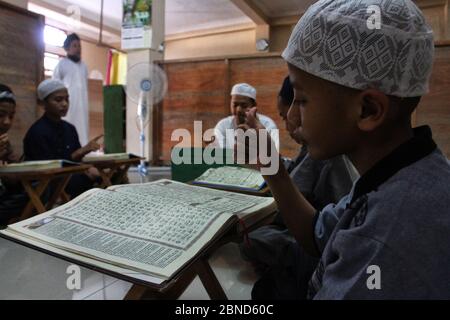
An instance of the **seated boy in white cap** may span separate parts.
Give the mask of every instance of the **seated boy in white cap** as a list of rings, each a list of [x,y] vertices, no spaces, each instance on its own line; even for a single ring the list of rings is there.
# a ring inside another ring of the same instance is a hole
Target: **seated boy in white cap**
[[[361,175],[350,193],[337,204],[330,204],[318,213],[297,190],[283,165],[275,175],[265,177],[287,226],[302,247],[310,253],[322,257],[311,279],[308,295],[310,299],[450,299],[450,165],[433,140],[431,130],[428,126],[412,129],[411,115],[427,91],[433,63],[434,44],[432,32],[419,9],[411,0],[384,1],[320,0],[308,9],[295,28],[283,57],[287,61],[296,99],[289,110],[288,120],[298,125],[298,130],[307,142],[311,158],[327,159],[340,154],[348,156]],[[243,127],[258,129],[260,125],[255,117],[256,109],[247,113],[247,124]],[[379,28],[372,24],[373,19],[369,4],[378,6],[381,16]]]
[[[252,108],[257,106],[256,98],[257,92],[255,88],[245,83],[237,84],[232,88],[231,97],[231,116],[221,120],[215,127],[215,142],[222,148],[233,149],[235,140],[234,136],[234,132],[238,127],[240,125],[245,123],[246,119],[246,112]],[[278,129],[273,120],[268,117],[258,113],[258,118],[261,123],[270,134],[272,139],[274,142],[277,149],[279,149],[279,134]]]
[[[6,85],[0,84],[0,165],[18,162],[19,158],[12,147],[8,133],[12,126],[15,117],[16,109],[16,99],[12,90]],[[5,226],[14,218],[18,217],[29,200],[19,182],[12,179],[2,179],[0,182],[0,228]]]
[[[26,161],[47,160],[52,160],[61,159],[78,162],[88,153],[98,150],[100,146],[97,141],[103,136],[100,136],[91,141],[86,146],[81,147],[76,129],[73,125],[61,119],[67,114],[69,107],[69,95],[67,89],[62,81],[49,79],[42,82],[38,88],[38,97],[44,104],[45,112],[43,116],[36,122],[32,126],[27,133],[24,140],[24,155]],[[94,180],[98,177],[98,173],[91,169],[87,174],[74,175],[67,186],[66,191],[70,194],[72,198],[91,188]]]

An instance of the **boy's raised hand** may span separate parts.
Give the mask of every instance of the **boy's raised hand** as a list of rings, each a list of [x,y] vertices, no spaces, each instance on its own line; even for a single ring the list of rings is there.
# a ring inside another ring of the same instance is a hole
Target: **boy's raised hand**
[[[7,134],[6,133],[2,135],[0,135],[0,150],[3,150],[3,148],[7,148],[6,147],[9,143],[9,139]]]
[[[236,143],[234,148],[235,156],[239,164],[245,164],[250,167],[257,170],[262,170],[260,169],[271,165],[269,158],[272,159],[279,156],[278,152],[269,134],[264,126],[262,125],[257,116],[257,108],[255,107],[246,113],[246,123],[237,127],[246,134],[246,136],[250,138],[243,140],[238,137],[243,132],[237,134]],[[266,130],[264,133],[259,130]]]
[[[258,130],[261,129],[265,129],[265,128],[261,123],[257,117],[257,107],[255,107],[251,109],[246,113],[246,125],[250,128]]]
[[[260,170],[270,189],[274,198],[276,199],[279,211],[282,215],[284,221],[291,233],[307,252],[314,256],[319,256],[314,242],[313,229],[313,221],[316,211],[303,196],[293,182],[284,166],[280,165],[280,160],[278,152],[269,134],[266,133],[267,147],[273,154],[265,159],[264,158],[264,152],[261,152],[261,146],[264,141],[258,140],[258,152],[257,165],[253,165],[252,168]],[[252,130],[256,130],[264,128],[256,116],[256,107],[247,113],[247,121],[242,129]],[[264,160],[271,160],[269,164],[264,163]],[[246,149],[249,147],[246,143]]]
[[[8,134],[2,134],[4,135],[0,135],[0,158],[1,158],[8,154],[10,150],[10,144]]]
[[[75,151],[71,156],[72,160],[75,161],[82,161],[83,157],[91,152],[95,152],[101,148],[101,146],[98,142],[98,141],[105,136],[103,134],[98,136],[92,140],[85,146]]]
[[[103,134],[98,136],[89,142],[85,147],[86,151],[91,152],[99,150],[101,147],[101,146],[98,142],[100,139],[104,137],[104,135]]]

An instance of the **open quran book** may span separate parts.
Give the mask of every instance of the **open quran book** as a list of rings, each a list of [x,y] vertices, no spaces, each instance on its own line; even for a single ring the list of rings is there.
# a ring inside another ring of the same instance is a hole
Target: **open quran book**
[[[11,164],[0,166],[0,173],[13,173],[28,172],[45,170],[54,169],[73,166],[80,165],[74,162],[63,160],[50,160],[48,161],[31,161]]]
[[[244,225],[248,227],[271,215],[277,209],[273,198],[252,196],[192,186],[168,180],[162,180],[148,184],[115,186],[105,190],[93,189],[64,205],[48,212],[13,225],[0,232],[2,236],[49,253],[70,259],[83,265],[108,271],[155,284],[160,284],[171,278],[184,266],[199,254],[215,239],[230,229],[230,225],[239,226],[238,219],[242,219]]]
[[[209,169],[202,175],[193,181],[192,184],[233,191],[240,191],[259,192],[268,190],[264,179],[259,171],[241,167],[224,166],[226,167],[213,168]]]

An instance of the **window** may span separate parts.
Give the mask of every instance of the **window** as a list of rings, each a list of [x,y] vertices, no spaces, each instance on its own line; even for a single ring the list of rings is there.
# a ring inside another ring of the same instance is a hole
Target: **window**
[[[65,31],[49,25],[46,25],[44,29],[44,41],[46,45],[47,52],[45,52],[44,58],[45,76],[51,77],[61,57],[59,54],[63,46],[67,36]]]
[[[45,44],[56,47],[63,47],[64,41],[65,41],[67,36],[65,32],[57,28],[47,25],[46,25],[44,29],[44,40]]]
[[[60,56],[51,53],[45,52],[44,59],[45,75],[50,77],[54,75],[53,74],[54,70],[59,62],[60,58]]]

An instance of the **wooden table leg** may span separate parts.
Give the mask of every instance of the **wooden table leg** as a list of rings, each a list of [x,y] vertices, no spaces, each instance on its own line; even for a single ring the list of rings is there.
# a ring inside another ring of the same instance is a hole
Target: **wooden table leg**
[[[33,209],[36,209],[39,214],[46,212],[46,209],[42,202],[40,198],[43,193],[46,189],[51,179],[47,178],[40,181],[38,185],[35,190],[31,185],[31,181],[22,181],[22,184],[30,199],[29,203],[27,205],[23,211],[20,218],[22,220],[29,219],[32,215]]]
[[[65,194],[65,196],[62,196],[63,193],[66,187],[72,176],[71,174],[60,179],[56,186],[56,188],[51,198],[48,202],[46,206],[47,211],[48,210],[52,209],[56,202],[60,197],[64,197],[68,194]],[[65,200],[67,199],[62,199]]]
[[[123,184],[124,178],[126,174],[127,174],[130,167],[130,165],[124,165],[123,167],[119,167],[116,171],[115,173],[117,176],[117,180],[121,182],[118,183]]]
[[[124,299],[127,300],[176,300],[185,292],[187,288],[192,282],[198,274],[195,266],[191,266],[190,268],[186,269],[180,277],[167,289],[161,290],[154,289],[139,285],[134,285],[130,290]]]
[[[146,294],[148,289],[144,286],[137,285],[133,285],[132,287],[125,297],[124,300],[143,300],[143,299]]]
[[[196,269],[200,279],[202,282],[208,294],[212,300],[228,300],[228,299],[222,287],[214,273],[208,262],[205,258],[201,258],[196,264]]]
[[[64,204],[65,203],[66,203],[70,201],[71,199],[71,198],[64,190],[62,191],[60,196]]]
[[[111,169],[108,173],[103,170],[99,170],[100,175],[102,179],[102,184],[101,182],[100,188],[107,188],[111,186],[112,186],[111,178],[112,176],[111,172],[114,173],[113,169],[112,171]]]

